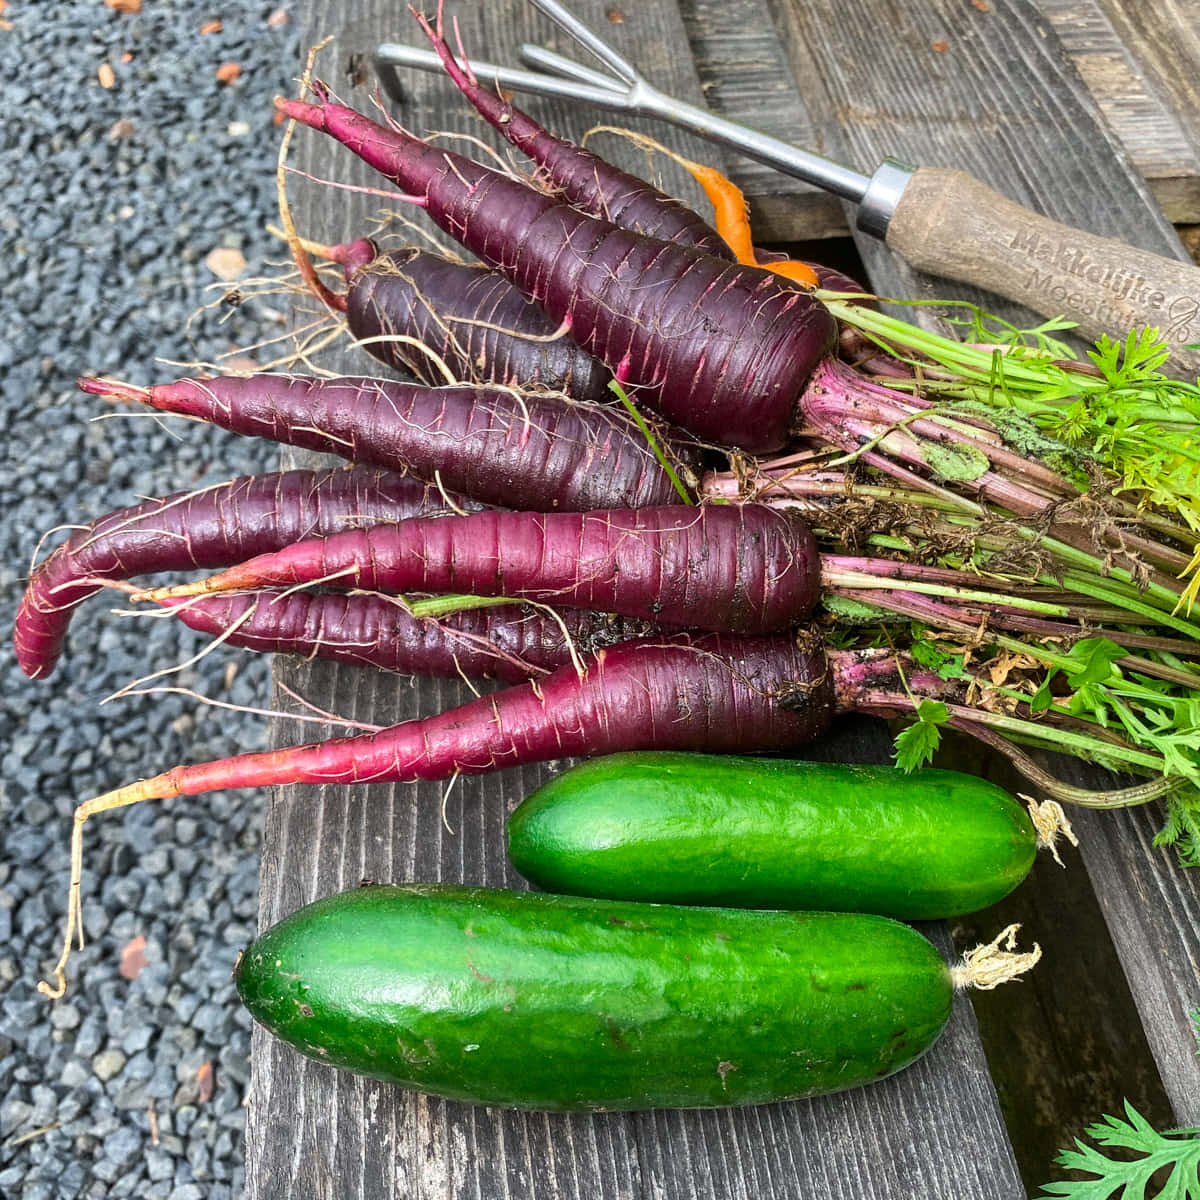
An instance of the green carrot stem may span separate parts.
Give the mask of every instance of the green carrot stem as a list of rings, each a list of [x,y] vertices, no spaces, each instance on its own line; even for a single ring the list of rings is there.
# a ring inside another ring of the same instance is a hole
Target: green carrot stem
[[[405,607],[412,616],[418,618],[438,618],[458,612],[499,605],[521,605],[522,600],[505,597],[490,597],[450,594],[436,596],[410,601],[401,596],[397,598],[399,603]]]
[[[1026,736],[1050,748],[1063,749],[1085,758],[1100,757],[1106,760],[1116,759],[1161,773],[1164,764],[1162,758],[1128,745],[1120,745],[1046,724],[948,703],[951,715],[998,730]]]
[[[1039,581],[1047,584],[1054,582],[1072,591],[1114,604],[1180,632],[1194,639],[1200,639],[1200,626],[1128,595],[1124,595],[1090,578],[1081,577],[1073,573],[1066,573],[1058,581],[1044,575]]]
[[[659,441],[653,434],[644,418],[619,382],[613,378],[608,386],[618,397],[646,439],[649,446],[670,480],[674,488],[686,504],[695,504],[695,499],[682,482],[672,464],[662,449]]]
[[[953,598],[962,602],[986,606],[1000,605],[1050,616],[1065,617],[1070,615],[1068,606],[1058,604],[1051,604],[1003,593],[975,590],[961,586],[940,584],[912,578],[902,573],[888,577],[828,566],[822,569],[822,587],[843,590],[895,590],[900,583],[905,591],[927,595]]]
[[[1058,779],[1046,771],[1009,739],[1003,738],[982,726],[978,722],[958,717],[951,717],[946,724],[991,746],[1010,759],[1021,773],[1040,786],[1055,799],[1080,806],[1102,809],[1137,806],[1180,790],[1188,785],[1177,777],[1162,776],[1130,787],[1101,792],[1089,789],[1082,789]]]

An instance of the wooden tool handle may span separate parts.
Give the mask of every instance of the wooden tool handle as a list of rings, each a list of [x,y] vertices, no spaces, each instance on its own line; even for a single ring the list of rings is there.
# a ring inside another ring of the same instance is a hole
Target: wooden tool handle
[[[1121,340],[1133,327],[1156,326],[1172,348],[1172,363],[1191,377],[1200,372],[1200,352],[1184,348],[1190,343],[1200,343],[1200,267],[1145,252],[1111,239],[1072,229],[1025,209],[960,170],[919,167],[905,187],[887,229],[886,242],[916,268],[996,292],[1048,317],[1062,316],[1078,323],[1080,334],[1092,341],[1104,333]]]

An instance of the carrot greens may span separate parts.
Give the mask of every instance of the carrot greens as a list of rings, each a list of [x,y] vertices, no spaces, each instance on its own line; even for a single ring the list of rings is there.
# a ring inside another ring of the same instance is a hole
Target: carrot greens
[[[1055,1197],[1070,1200],[1107,1200],[1118,1192],[1124,1200],[1144,1200],[1151,1195],[1187,1200],[1200,1199],[1200,1128],[1183,1128],[1159,1132],[1126,1100],[1124,1118],[1108,1115],[1087,1129],[1086,1134],[1101,1147],[1133,1153],[1137,1157],[1129,1158],[1125,1153],[1112,1157],[1076,1138],[1075,1149],[1063,1150],[1055,1161],[1066,1169],[1091,1175],[1092,1179],[1058,1181],[1042,1185],[1042,1200]],[[1161,1170],[1167,1173],[1159,1188],[1152,1193],[1148,1191],[1152,1180]]]
[[[1070,324],[1057,320],[1023,331],[967,303],[957,305],[968,315],[956,320],[968,341],[959,341],[835,297],[826,297],[826,305],[841,322],[851,325],[920,370],[911,380],[889,379],[889,386],[976,402],[993,409],[1010,409],[1028,416],[1038,429],[1070,447],[1077,447],[1107,469],[1141,502],[1173,511],[1193,529],[1200,529],[1200,385],[1164,374],[1171,349],[1156,328],[1132,330],[1122,341],[1103,336],[1081,362],[1070,348],[1050,335],[1070,330]],[[955,306],[937,301],[939,309]]]

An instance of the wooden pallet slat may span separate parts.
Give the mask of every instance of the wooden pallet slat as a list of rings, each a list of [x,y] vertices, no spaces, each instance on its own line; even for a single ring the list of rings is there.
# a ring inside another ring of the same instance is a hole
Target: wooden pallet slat
[[[432,1099],[332,1072],[255,1031],[247,1132],[247,1196],[496,1200],[643,1200],[779,1200],[873,1196],[1005,1200],[1024,1196],[968,1003],[959,1002],[944,1040],[914,1068],[870,1088],[809,1102],[730,1111],[551,1116],[484,1109]],[[968,167],[1016,198],[1046,203],[1055,217],[1126,235],[1164,253],[1172,237],[1065,63],[1052,31],[1025,0],[990,0],[988,39],[978,36],[979,8],[942,1],[920,6],[871,0],[839,8],[829,0],[773,3],[643,0],[636,6],[573,0],[571,6],[629,54],[661,86],[687,99],[709,98],[757,108],[758,124],[861,166],[896,150]],[[315,898],[372,879],[452,879],[499,886],[523,886],[502,857],[505,813],[555,767],[551,764],[453,784],[290,789],[270,805],[264,844],[260,922],[265,926]],[[325,664],[279,665],[278,677],[331,712],[386,723],[449,707],[471,694],[456,682],[410,682]],[[301,15],[311,39],[335,35],[319,64],[335,88],[360,108],[370,104],[369,87],[354,82],[376,43],[405,38],[403,11],[382,0],[354,0],[335,9],[307,0]],[[1112,896],[1109,920],[1151,947],[1142,1004],[1166,976],[1185,997],[1189,980],[1172,975],[1180,953],[1196,955],[1195,884],[1179,884],[1177,916],[1148,918],[1131,897]],[[463,8],[467,51],[498,59],[529,38],[575,53],[520,0],[488,1]],[[297,183],[293,204],[303,232],[324,242],[361,235],[381,202]],[[482,132],[443,80],[413,75],[400,119],[416,131]],[[315,134],[297,138],[297,164],[317,176],[374,184],[368,172]],[[851,761],[885,761],[888,745],[876,722],[845,722],[819,753]],[[919,295],[930,283],[897,266],[883,248],[863,246],[874,283],[890,293]],[[767,172],[744,170],[740,180],[778,216],[803,209],[803,188],[774,190]],[[532,100],[527,105],[553,128],[575,138],[608,116]],[[1154,1037],[1160,1062],[1175,1063],[1174,1089],[1193,1086],[1186,1064],[1177,1061],[1178,1021],[1162,1020]],[[1129,847],[1113,831],[1089,867],[1135,877]],[[690,157],[721,161],[712,148],[660,125],[641,128]],[[644,154],[610,137],[602,147],[636,172],[646,169]],[[659,158],[667,188],[696,197],[687,175]],[[811,223],[830,230],[838,212],[821,196],[827,216]],[[1125,946],[1126,969],[1139,971],[1134,944]],[[346,370],[364,370],[364,360],[346,357]],[[688,39],[707,48],[693,63]],[[1048,177],[1059,185],[1051,195],[1037,188]],[[734,78],[747,60],[758,74]],[[296,740],[291,730],[279,729],[278,743]],[[930,930],[948,955],[945,932]]]
[[[799,79],[808,65],[846,42],[860,46],[861,58],[826,77],[827,93],[812,91],[808,109],[830,142],[853,159],[869,159],[895,144],[910,146],[921,161],[961,167],[1014,199],[1069,225],[1120,239],[1172,258],[1187,254],[1074,72],[1063,68],[1063,52],[1039,10],[1025,0],[994,1],[980,8],[939,0],[909,11],[914,46],[927,46],[928,72],[886,55],[888,20],[898,18],[899,4],[840,6],[832,0],[808,0],[797,6],[781,0],[773,5]],[[1200,999],[1200,928],[1196,921],[1200,877],[1177,866],[1168,852],[1150,847],[1158,809],[1082,815],[1083,855],[1180,1124],[1195,1123],[1200,1094],[1200,1062],[1189,1015]],[[916,273],[879,243],[863,238],[858,241],[874,288],[889,296],[964,298],[1027,325],[1039,319],[991,296]],[[908,309],[906,318],[935,327],[941,318],[936,309]],[[843,117],[850,102],[871,113],[871,119],[847,121]]]

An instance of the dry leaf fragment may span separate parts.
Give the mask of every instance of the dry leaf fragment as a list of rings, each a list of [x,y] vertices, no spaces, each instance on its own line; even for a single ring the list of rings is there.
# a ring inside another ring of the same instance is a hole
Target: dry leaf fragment
[[[231,84],[241,75],[241,68],[239,64],[231,62],[223,64],[217,68],[216,75],[219,81],[225,84]]]
[[[931,43],[933,50],[938,53],[946,53],[948,49],[948,42],[944,40],[938,40]]]
[[[215,19],[208,22],[201,27],[199,31],[201,35],[215,34],[221,32],[223,28],[223,22],[219,19]]]
[[[134,14],[140,12],[141,8],[141,0],[104,0],[106,6],[115,11],[130,14]]]
[[[239,250],[231,248],[217,247],[210,251],[205,258],[205,266],[218,278],[228,282],[237,279],[242,273],[246,266],[246,261]]]
[[[115,72],[110,63],[104,62],[99,67],[97,71],[98,80],[101,86],[106,89],[110,89],[115,85],[116,79]]]
[[[280,7],[272,11],[267,18],[267,24],[272,27],[277,28],[285,26],[289,23],[290,17],[288,11],[284,8]]]
[[[123,979],[132,981],[137,978],[141,971],[148,961],[144,953],[146,945],[146,940],[144,936],[138,935],[123,947],[120,958],[119,973]]]
[[[205,1061],[198,1069],[196,1074],[197,1098],[198,1103],[205,1103],[211,1099],[214,1091],[215,1079],[211,1061]]]
[[[127,64],[133,61],[133,56],[132,52],[126,51],[120,55],[120,60],[122,64]]]

